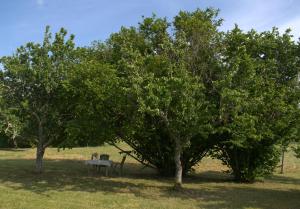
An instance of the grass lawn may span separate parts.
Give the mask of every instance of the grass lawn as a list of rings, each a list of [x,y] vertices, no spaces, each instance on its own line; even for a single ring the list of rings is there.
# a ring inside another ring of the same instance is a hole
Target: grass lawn
[[[287,153],[285,175],[275,174],[262,182],[251,184],[239,184],[231,182],[230,177],[222,171],[227,169],[218,161],[206,158],[195,169],[195,174],[184,179],[184,191],[178,192],[172,190],[172,179],[159,178],[153,170],[145,169],[138,163],[131,158],[127,158],[123,177],[116,175],[105,177],[95,172],[89,172],[82,161],[89,158],[92,152],[109,153],[113,161],[121,161],[122,156],[118,155],[118,150],[110,146],[92,148],[76,148],[69,150],[62,150],[58,152],[54,147],[46,150],[45,172],[41,175],[33,173],[35,149],[0,150],[0,209],[89,209],[112,208],[168,208],[172,209],[197,208],[217,209],[221,208],[244,209],[257,208],[268,209],[300,209],[300,160],[293,157],[292,153]]]

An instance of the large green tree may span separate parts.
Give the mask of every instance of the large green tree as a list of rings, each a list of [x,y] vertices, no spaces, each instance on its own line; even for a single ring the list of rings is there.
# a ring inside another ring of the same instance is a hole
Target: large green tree
[[[3,75],[2,79],[3,85],[3,93],[2,97],[5,102],[5,107],[11,110],[10,112],[14,114],[21,122],[23,126],[22,134],[25,139],[30,140],[37,146],[36,159],[36,172],[42,172],[43,162],[43,157],[46,149],[50,144],[58,143],[63,140],[64,128],[64,121],[70,116],[66,110],[68,110],[64,105],[63,82],[68,78],[68,73],[75,63],[74,50],[74,37],[72,34],[68,40],[66,37],[67,33],[65,29],[61,29],[53,39],[47,26],[44,39],[42,44],[30,43],[17,49],[16,53],[11,56],[4,57],[0,60],[3,66]]]
[[[198,10],[192,13],[182,12],[175,18],[174,22],[170,23],[165,19],[153,17],[144,19],[137,28],[122,28],[120,32],[112,35],[106,44],[98,45],[101,50],[102,57],[115,66],[117,71],[122,97],[119,113],[119,136],[134,149],[137,156],[140,160],[157,168],[163,174],[175,174],[176,185],[182,185],[182,174],[186,174],[195,164],[199,162],[214,142],[207,141],[208,135],[211,131],[211,124],[212,120],[210,110],[209,96],[205,90],[207,85],[211,85],[212,72],[217,66],[216,58],[220,36],[216,30],[222,21],[216,19],[217,11],[210,9],[204,11]]]
[[[288,144],[299,136],[299,107],[299,81],[296,77],[299,73],[299,62],[298,47],[292,39],[288,31],[281,36],[277,29],[260,33],[254,31],[244,32],[237,27],[227,33],[219,32],[218,28],[223,20],[217,19],[218,11],[211,9],[192,12],[181,12],[175,18],[173,24],[157,17],[145,18],[138,28],[122,28],[120,32],[112,35],[107,44],[102,45],[102,57],[116,66],[122,89],[126,98],[121,116],[126,119],[122,127],[127,131],[122,137],[135,151],[139,159],[153,165],[163,172],[172,173],[176,170],[177,177],[182,169],[184,174],[203,157],[206,152],[214,145],[217,149],[213,153],[232,169],[236,181],[253,181],[256,177],[265,175],[273,171],[279,159],[279,146]],[[170,156],[174,154],[175,163],[171,163]]]
[[[252,182],[256,177],[263,176],[272,172],[276,165],[279,159],[279,145],[286,144],[296,137],[298,130],[297,125],[299,122],[299,109],[297,108],[299,101],[299,88],[297,91],[297,76],[299,72],[299,58],[296,52],[297,48],[288,31],[281,36],[276,28],[269,32],[258,33],[253,30],[245,33],[236,26],[233,30],[228,32],[224,39],[224,44],[225,50],[222,57],[223,63],[222,71],[218,79],[214,82],[219,96],[216,99],[216,103],[219,113],[218,112],[219,124],[215,127],[218,132],[220,139],[218,146],[217,156],[227,165],[231,168],[237,181],[248,181]]]

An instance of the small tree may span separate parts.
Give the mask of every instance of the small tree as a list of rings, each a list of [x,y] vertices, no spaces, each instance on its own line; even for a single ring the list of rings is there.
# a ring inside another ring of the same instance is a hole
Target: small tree
[[[46,29],[44,40],[42,44],[29,43],[17,49],[17,53],[12,56],[2,58],[1,62],[3,66],[3,97],[6,106],[10,109],[14,109],[13,113],[19,118],[24,127],[22,134],[26,139],[33,140],[37,147],[36,158],[36,170],[38,173],[42,172],[43,164],[43,156],[47,147],[54,143],[58,143],[62,138],[64,121],[67,117],[65,110],[61,101],[63,94],[63,83],[67,78],[68,72],[72,67],[74,63],[73,51],[74,51],[73,35],[67,40],[65,40],[67,33],[65,29],[61,29],[52,40],[48,26]]]

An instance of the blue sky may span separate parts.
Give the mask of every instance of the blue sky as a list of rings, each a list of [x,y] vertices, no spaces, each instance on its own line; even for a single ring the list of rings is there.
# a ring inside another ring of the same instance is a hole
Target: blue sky
[[[269,30],[273,26],[278,26],[282,32],[289,27],[293,29],[293,33],[296,37],[300,36],[300,0],[1,0],[0,9],[0,56],[12,54],[17,47],[27,42],[32,41],[38,42],[42,40],[44,30],[46,25],[50,25],[54,33],[61,27],[65,27],[70,33],[76,34],[76,43],[81,46],[87,45],[94,40],[104,40],[108,37],[110,33],[118,31],[121,26],[127,26],[136,25],[141,19],[141,15],[148,16],[154,13],[161,17],[167,17],[170,21],[177,14],[179,10],[186,10],[191,11],[197,8],[205,8],[210,6],[221,9],[220,17],[226,19],[221,29],[226,30],[233,28],[234,23],[238,23],[242,29],[247,30],[254,28],[260,31],[265,30]]]

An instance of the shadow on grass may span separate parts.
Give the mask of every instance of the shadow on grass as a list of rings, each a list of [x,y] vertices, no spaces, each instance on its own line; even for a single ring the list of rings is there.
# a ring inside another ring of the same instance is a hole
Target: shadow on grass
[[[233,176],[228,173],[223,172],[219,171],[204,171],[204,172],[188,175],[185,180],[185,182],[193,183],[195,184],[199,184],[211,182],[220,183],[229,182],[233,182]]]
[[[0,148],[0,151],[15,152],[22,152],[28,150],[26,148],[22,149],[23,148]]]
[[[296,185],[300,185],[300,179],[298,178],[288,177],[281,174],[278,174],[271,176],[266,180],[282,184],[289,184]]]
[[[271,208],[289,208],[293,209],[300,208],[300,190],[296,189],[277,189],[259,188],[249,185],[232,183],[223,173],[213,172],[205,172],[193,177],[188,177],[185,181],[186,183],[185,188],[180,191],[174,191],[172,188],[172,179],[163,178],[158,178],[153,171],[141,170],[142,167],[137,164],[125,164],[125,171],[126,175],[122,179],[115,175],[111,177],[104,177],[94,172],[89,173],[82,161],[70,160],[45,160],[45,172],[40,175],[33,173],[34,160],[14,159],[0,160],[0,184],[7,187],[17,190],[27,190],[40,195],[48,195],[47,192],[51,190],[61,192],[69,191],[96,192],[101,192],[115,194],[130,193],[138,197],[157,200],[165,198],[173,198],[185,200],[190,199],[199,201],[199,207],[208,209],[221,208],[232,208],[239,209],[251,207],[264,209]],[[280,178],[276,177],[275,182],[290,182],[291,178]]]

